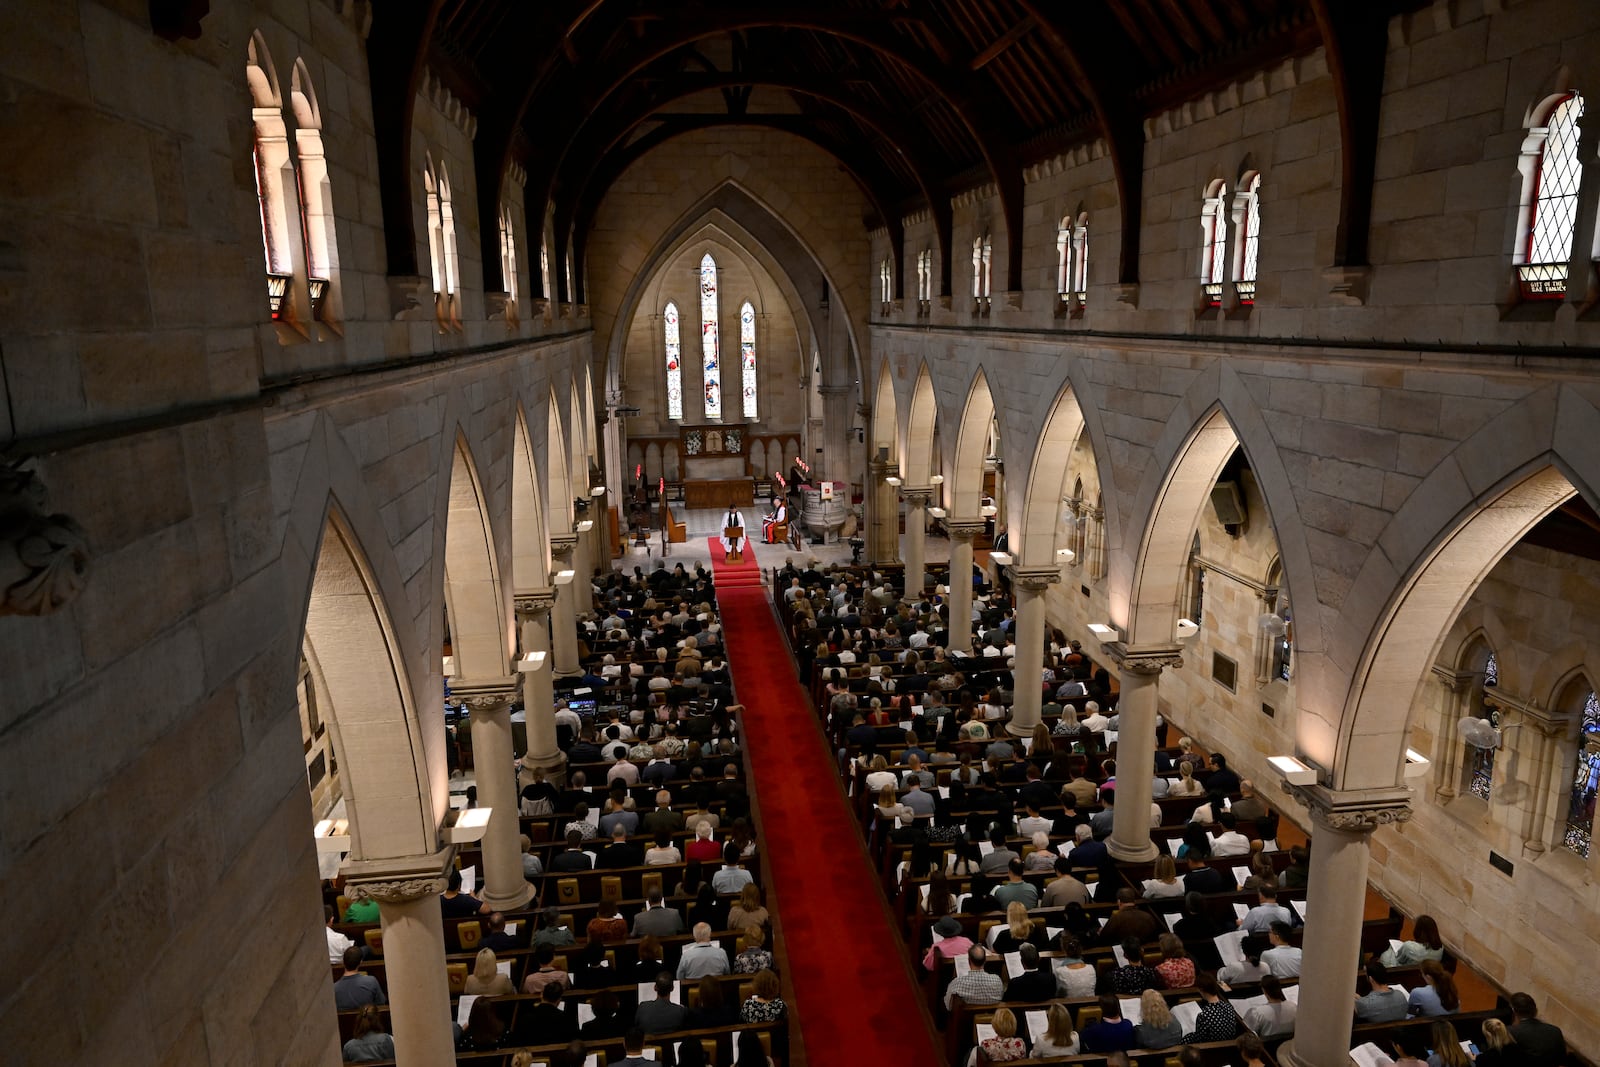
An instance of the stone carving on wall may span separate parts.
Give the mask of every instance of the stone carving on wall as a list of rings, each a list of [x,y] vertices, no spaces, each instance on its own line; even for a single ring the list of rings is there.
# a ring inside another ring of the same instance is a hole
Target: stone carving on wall
[[[76,598],[86,584],[88,569],[88,548],[85,532],[67,514],[46,514],[47,498],[45,488],[35,472],[13,465],[0,468],[0,615],[45,615],[60,609]]]
[[[445,892],[446,884],[442,878],[417,878],[384,882],[350,882],[346,888],[347,895],[356,900],[376,900],[382,903],[402,903]]]

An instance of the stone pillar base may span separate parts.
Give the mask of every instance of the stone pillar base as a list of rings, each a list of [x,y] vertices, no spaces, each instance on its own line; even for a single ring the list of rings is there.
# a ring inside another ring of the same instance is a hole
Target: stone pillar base
[[[1112,839],[1106,841],[1108,851],[1113,858],[1122,862],[1149,862],[1154,860],[1159,853],[1158,849],[1154,844],[1147,841],[1141,846],[1125,846]]]

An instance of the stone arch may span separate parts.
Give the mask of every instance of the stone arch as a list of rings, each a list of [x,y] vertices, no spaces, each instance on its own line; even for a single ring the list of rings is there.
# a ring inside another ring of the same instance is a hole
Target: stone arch
[[[913,386],[906,425],[904,458],[901,475],[907,486],[926,486],[933,471],[933,448],[938,419],[938,406],[931,376],[925,361],[919,370]]]
[[[459,677],[477,680],[505,676],[513,647],[508,641],[505,601],[494,545],[494,538],[478,472],[464,435],[457,437],[453,447],[444,544],[443,591],[451,628],[455,673]]]
[[[1400,780],[1409,715],[1394,712],[1414,706],[1418,689],[1461,608],[1494,565],[1539,521],[1578,492],[1593,506],[1600,481],[1600,457],[1582,428],[1600,417],[1591,403],[1570,388],[1551,386],[1497,416],[1442,461],[1396,513],[1374,547],[1346,603],[1377,605],[1361,615],[1347,609],[1340,614],[1346,625],[1334,654],[1352,648],[1349,690],[1333,737],[1302,734],[1301,745],[1313,760],[1330,769],[1333,785],[1339,789],[1390,788]]]
[[[1600,684],[1600,663],[1596,663],[1594,646],[1581,641],[1574,640],[1547,652],[1522,688],[1545,707],[1555,709],[1566,687],[1580,674]]]
[[[978,519],[983,494],[984,462],[987,442],[995,413],[995,405],[982,367],[976,371],[970,387],[957,434],[952,482],[948,487],[953,517],[964,520]]]
[[[575,497],[588,498],[589,476],[588,431],[585,422],[584,409],[577,382],[575,377],[570,383],[568,441],[570,449],[569,469],[570,489]]]
[[[253,107],[278,110],[282,108],[282,94],[270,51],[260,31],[252,31],[247,47],[246,81],[251,95]]]
[[[339,764],[350,828],[352,861],[428,855],[436,849],[436,814],[432,809],[422,725],[402,661],[389,612],[363,549],[336,498],[330,495],[314,564],[304,618],[304,640],[314,651],[320,683],[325,688],[320,705],[329,726]]]
[[[892,373],[886,360],[882,365],[872,411],[872,441],[874,454],[886,451],[887,463],[898,464],[901,453],[900,445],[897,404]]]
[[[526,415],[520,404],[516,408],[513,431],[511,501],[512,531],[512,579],[516,590],[527,590],[549,586],[549,550],[542,495],[534,461]]]
[[[1021,565],[1027,567],[1045,567],[1055,563],[1056,532],[1062,525],[1062,500],[1075,443],[1085,428],[1084,415],[1070,382],[1064,385],[1051,409],[1033,454],[1026,483],[1020,528],[1013,528],[1010,544]]]
[[[545,452],[546,504],[547,529],[554,537],[571,533],[573,525],[573,500],[569,467],[570,450],[568,444],[568,433],[564,431],[561,409],[554,386],[550,390],[547,429],[547,447]]]

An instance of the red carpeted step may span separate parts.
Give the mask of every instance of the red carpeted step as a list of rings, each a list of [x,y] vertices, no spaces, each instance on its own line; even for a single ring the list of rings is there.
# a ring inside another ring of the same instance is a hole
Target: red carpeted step
[[[719,542],[712,542],[712,561],[721,618],[737,697],[744,705],[745,736],[764,835],[763,847],[772,871],[776,904],[797,1003],[792,1006],[803,1037],[808,1063],[820,1065],[868,1064],[937,1064],[938,1054],[918,1001],[919,996],[885,907],[825,743],[794,672],[766,590],[745,577],[760,574],[750,550],[743,565],[727,566]]]

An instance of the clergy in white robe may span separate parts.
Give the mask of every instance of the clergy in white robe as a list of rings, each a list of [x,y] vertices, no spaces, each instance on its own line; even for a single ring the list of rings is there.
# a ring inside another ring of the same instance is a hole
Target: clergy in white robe
[[[744,528],[743,516],[736,508],[730,507],[722,516],[721,526],[724,531],[730,527]],[[742,552],[748,546],[748,536],[742,536],[736,547],[730,539],[724,534],[719,536],[722,546],[726,552],[736,549]]]

